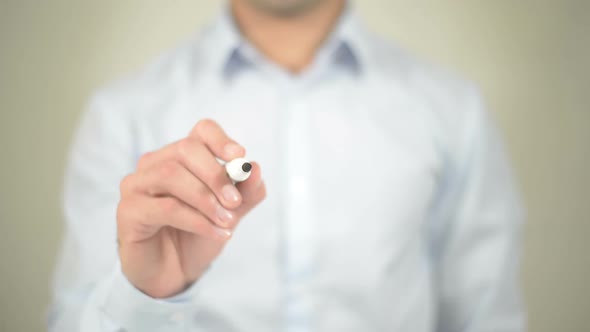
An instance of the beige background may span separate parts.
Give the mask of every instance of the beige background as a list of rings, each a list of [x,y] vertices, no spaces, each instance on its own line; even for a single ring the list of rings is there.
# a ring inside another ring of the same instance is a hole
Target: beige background
[[[358,9],[372,27],[422,56],[451,68],[479,82],[505,136],[528,206],[523,280],[532,331],[590,331],[590,263],[587,238],[590,234],[590,108],[590,1],[419,1],[357,0]],[[42,331],[44,310],[48,300],[48,283],[62,229],[59,210],[61,181],[67,147],[81,109],[91,91],[121,75],[137,69],[166,49],[187,38],[218,10],[219,1],[92,1],[66,1],[0,0],[0,250],[0,331]]]

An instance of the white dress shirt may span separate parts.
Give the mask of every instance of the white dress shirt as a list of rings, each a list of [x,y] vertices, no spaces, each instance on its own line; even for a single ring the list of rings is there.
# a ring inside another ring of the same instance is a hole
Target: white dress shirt
[[[92,99],[75,138],[66,175],[64,202],[66,231],[54,285],[54,298],[47,323],[51,331],[188,331],[309,332],[313,331],[500,332],[524,331],[524,317],[518,282],[522,213],[503,149],[474,85],[419,60],[371,34],[347,10],[307,71],[293,76],[269,61],[241,37],[227,13],[194,39],[167,54],[139,74],[101,90]],[[115,219],[120,179],[134,170],[139,156],[186,136],[194,124],[202,118],[213,118],[247,150],[247,157],[260,163],[267,188],[267,199],[242,220],[225,249],[200,280],[182,294],[169,299],[153,299],[134,288],[123,275],[118,262]]]

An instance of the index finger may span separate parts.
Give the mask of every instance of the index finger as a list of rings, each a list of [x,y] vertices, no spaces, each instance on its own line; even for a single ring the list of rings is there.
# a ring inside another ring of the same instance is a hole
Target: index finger
[[[195,137],[202,141],[215,156],[225,161],[229,161],[233,159],[245,156],[245,149],[228,136],[225,132],[214,120],[208,119],[203,119],[196,124],[192,130],[189,136]]]

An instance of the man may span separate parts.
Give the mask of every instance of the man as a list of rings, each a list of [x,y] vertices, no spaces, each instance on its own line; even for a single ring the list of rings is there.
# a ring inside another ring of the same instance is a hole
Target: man
[[[473,86],[421,62],[367,32],[353,16],[344,0],[231,0],[228,13],[196,39],[160,59],[140,75],[100,92],[91,102],[73,146],[65,187],[66,237],[57,272],[54,303],[48,324],[53,331],[522,331],[524,323],[517,280],[521,215],[504,153]],[[217,159],[226,161],[245,156],[254,161],[251,178],[234,186]]]

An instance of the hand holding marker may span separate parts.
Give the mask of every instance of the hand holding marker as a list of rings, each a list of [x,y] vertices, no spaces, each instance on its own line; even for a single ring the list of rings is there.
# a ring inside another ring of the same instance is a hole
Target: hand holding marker
[[[197,123],[186,137],[141,156],[133,173],[126,176],[120,183],[120,199],[117,209],[117,236],[119,243],[118,252],[121,264],[121,271],[133,286],[153,298],[166,298],[179,293],[198,280],[203,273],[222,250],[242,218],[265,198],[266,192],[259,165],[244,159],[245,149],[229,137],[217,123],[209,119],[203,119]]]

